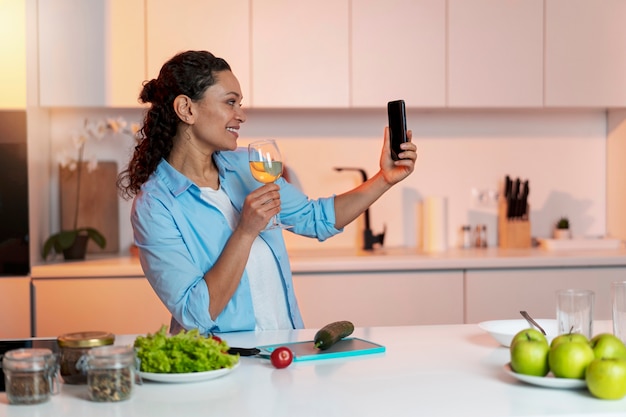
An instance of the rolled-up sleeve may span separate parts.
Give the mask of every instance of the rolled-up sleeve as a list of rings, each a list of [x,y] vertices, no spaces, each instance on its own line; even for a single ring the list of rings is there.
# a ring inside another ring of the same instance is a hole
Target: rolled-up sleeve
[[[135,200],[131,221],[134,229],[135,241],[139,249],[141,265],[148,280],[159,297],[177,321],[187,328],[198,328],[202,333],[206,333],[216,325],[208,313],[209,303],[208,290],[204,277],[204,272],[198,267],[198,263],[194,260],[176,224],[174,216],[170,210],[166,209],[162,202],[147,192]]]

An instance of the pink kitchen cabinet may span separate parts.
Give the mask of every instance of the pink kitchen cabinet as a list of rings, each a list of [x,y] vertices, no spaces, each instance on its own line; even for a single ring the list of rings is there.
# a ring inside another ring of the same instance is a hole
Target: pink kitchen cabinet
[[[294,273],[294,285],[306,328],[318,328],[330,322],[341,320],[350,320],[357,326],[392,326],[430,324],[463,324],[463,270],[448,271],[410,271],[323,273]]]
[[[541,107],[543,103],[543,0],[517,0],[504,2],[499,0],[448,0],[448,70],[447,74],[448,90],[448,107],[469,107],[473,108],[506,107]]]
[[[27,276],[16,277],[6,276],[0,276],[0,318],[0,339],[5,338],[19,338],[30,337],[30,321],[31,316],[30,307],[30,278]]]
[[[39,103],[42,107],[139,107],[137,99],[142,83],[146,77],[145,71],[144,0],[97,0],[85,2],[81,0],[38,1]]]
[[[545,106],[550,107],[597,107],[601,108],[626,107],[626,26],[623,21],[626,14],[626,3],[622,0],[546,0]]]
[[[612,237],[626,240],[626,192],[624,186],[624,178],[626,178],[626,109],[615,109],[607,112],[607,189],[607,234]],[[626,281],[626,276],[622,277]]]
[[[157,331],[164,323],[169,327],[170,315],[158,298],[144,277],[87,277],[83,278],[49,278],[33,279],[34,326],[36,337],[55,337],[63,333],[94,330],[110,332],[116,334],[143,334]]]
[[[385,102],[397,99],[404,99],[409,107],[431,107],[440,108],[446,106],[446,3],[442,0],[361,0],[351,2],[351,106],[380,108],[385,106]]]
[[[626,275],[626,266],[610,267],[548,268],[472,270],[466,271],[466,323],[476,323],[489,320],[510,319],[521,319],[520,310],[527,310],[532,317],[552,319],[556,317],[555,290],[570,288],[589,289],[595,291],[595,301],[594,318],[598,320],[611,320],[610,303],[610,285],[612,281],[623,280]]]
[[[349,68],[349,0],[320,0],[313,2],[282,0],[267,1],[253,0],[251,31],[253,42],[251,53],[252,59],[252,84],[251,101],[253,107],[262,108],[347,108],[349,104],[350,75]]]
[[[250,9],[248,0],[193,0],[185,1],[183,6],[178,0],[146,0],[146,48],[148,79],[157,77],[161,66],[176,53],[187,50],[207,50],[227,61],[240,82],[246,106],[250,104]]]

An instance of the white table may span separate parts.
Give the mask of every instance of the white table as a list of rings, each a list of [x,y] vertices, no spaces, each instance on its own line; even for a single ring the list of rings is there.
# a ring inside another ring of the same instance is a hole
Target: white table
[[[334,359],[296,363],[285,369],[275,370],[266,359],[242,357],[240,366],[228,375],[209,381],[185,384],[168,384],[147,382],[137,387],[131,399],[121,403],[94,403],[86,400],[86,386],[62,386],[61,392],[46,403],[33,406],[8,405],[5,393],[0,394],[0,417],[44,417],[65,416],[69,417],[200,416],[266,416],[270,417],[342,416],[481,416],[626,416],[626,399],[611,401],[594,399],[586,390],[561,390],[531,386],[520,382],[505,373],[502,366],[509,361],[508,349],[500,346],[487,334],[474,325],[357,328],[354,336],[386,345],[386,353],[343,359]],[[229,334],[224,337],[231,346],[245,347],[312,339],[316,330],[307,330],[254,333],[250,332]],[[116,339],[118,344],[132,343],[134,336],[121,336]],[[610,323],[602,322],[596,325],[596,333],[609,328]]]

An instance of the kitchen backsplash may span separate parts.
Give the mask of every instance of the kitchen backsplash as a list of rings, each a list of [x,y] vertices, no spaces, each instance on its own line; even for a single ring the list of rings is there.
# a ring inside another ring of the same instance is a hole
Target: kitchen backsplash
[[[439,110],[429,111],[408,109],[407,115],[408,126],[418,147],[418,160],[414,174],[380,198],[370,209],[370,225],[375,234],[386,228],[385,247],[418,246],[421,240],[419,217],[421,202],[428,197],[444,197],[447,203],[447,239],[449,248],[459,246],[459,231],[462,225],[486,224],[489,246],[496,245],[497,206],[491,198],[501,188],[505,175],[529,180],[531,185],[529,200],[533,237],[550,237],[554,222],[561,216],[569,217],[574,236],[602,236],[606,231],[606,113],[601,110],[535,111],[515,110]],[[336,172],[333,167],[364,168],[370,177],[378,170],[386,110],[382,108],[365,110],[248,110],[248,119],[240,131],[240,146],[260,138],[274,138],[279,142],[292,180],[312,198],[343,193],[362,181],[358,173]],[[123,117],[129,122],[140,122],[144,113],[138,109],[52,109],[51,114],[51,152],[53,159],[71,140],[71,133],[81,127],[85,118]],[[89,151],[95,152],[100,160],[116,160],[121,170],[126,164],[133,147],[132,140],[117,138],[96,143]],[[346,228],[345,232],[321,244],[328,248],[361,247],[362,217]],[[131,203],[120,199],[120,247],[125,253],[133,240],[129,216]],[[58,230],[58,170],[53,169],[52,179],[51,224],[53,230]],[[317,248],[321,243],[286,232],[287,244],[290,249]]]

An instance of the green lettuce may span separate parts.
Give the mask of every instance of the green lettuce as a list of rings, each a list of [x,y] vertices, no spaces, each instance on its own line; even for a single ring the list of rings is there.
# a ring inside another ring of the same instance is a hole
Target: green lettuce
[[[227,353],[229,346],[225,341],[219,341],[210,337],[201,336],[197,329],[182,331],[175,335],[167,335],[167,326],[163,325],[157,333],[140,336],[135,339],[134,345],[137,356],[140,361],[140,368],[141,372],[160,373],[178,373],[201,372],[233,367],[239,360],[239,355],[231,355]]]

